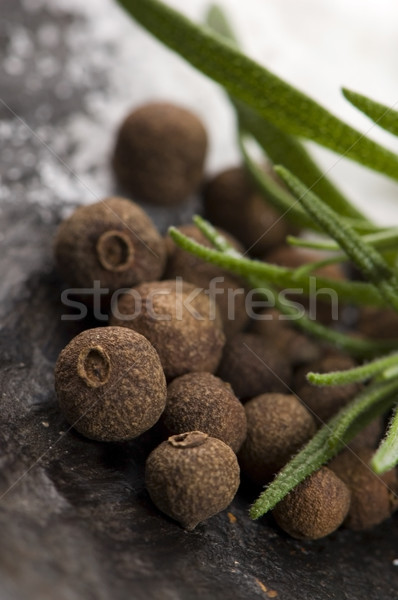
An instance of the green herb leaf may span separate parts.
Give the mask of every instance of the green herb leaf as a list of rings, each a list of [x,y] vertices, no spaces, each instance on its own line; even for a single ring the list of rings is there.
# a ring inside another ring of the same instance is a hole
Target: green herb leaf
[[[236,35],[225,14],[223,10],[217,5],[214,4],[210,6],[207,14],[205,20],[206,23],[214,32],[228,40],[233,44],[237,46],[239,45]]]
[[[295,276],[298,277],[305,275],[309,275],[326,266],[327,266],[344,262],[348,260],[347,256],[344,254],[340,254],[331,257],[314,261],[296,268],[295,272]]]
[[[340,443],[350,425],[351,425],[353,419],[359,418],[364,409],[360,403],[356,404],[353,403],[349,411],[347,412],[342,411],[338,422],[330,433],[328,443],[331,449],[340,448]],[[365,389],[359,396],[367,396],[366,403],[378,402],[378,398],[383,398],[384,390],[390,390],[388,393],[391,403],[388,408],[390,408],[396,404],[396,396],[398,389],[398,379],[394,378],[386,381],[376,381],[367,387]],[[379,394],[381,392],[381,397]]]
[[[202,259],[244,277],[256,277],[258,281],[262,281],[263,285],[271,284],[281,288],[302,288],[304,294],[317,294],[317,298],[324,297],[330,299],[330,290],[334,290],[341,301],[353,302],[360,305],[386,306],[376,287],[367,283],[342,281],[319,276],[315,277],[306,275],[297,277],[294,269],[269,264],[261,261],[248,259],[235,254],[225,253],[203,246],[181,233],[178,229],[170,227],[169,234],[175,243],[184,249]]]
[[[381,474],[395,467],[398,463],[398,411],[396,408],[394,414],[390,422],[386,436],[383,441],[382,441],[371,462],[372,467],[376,473]]]
[[[367,358],[379,355],[384,352],[388,352],[398,347],[398,340],[375,340],[359,339],[345,334],[328,327],[322,325],[318,322],[300,311],[293,302],[289,302],[285,297],[282,301],[277,292],[270,286],[265,284],[259,279],[252,277],[247,277],[248,284],[260,294],[263,287],[264,289],[264,296],[268,299],[268,289],[273,292],[275,300],[275,307],[283,314],[292,318],[292,324],[307,334],[315,338],[329,343],[342,350],[358,358]]]
[[[214,34],[210,29],[198,26],[179,13],[157,0],[118,0],[121,5],[144,27],[170,48],[180,54],[195,67],[220,84],[235,98],[241,101],[286,133],[307,138],[364,165],[398,180],[398,156],[357,131],[339,119],[313,100],[238,51],[230,42]]]
[[[386,351],[390,351],[398,346],[398,340],[378,341],[363,340],[348,336],[323,325],[309,318],[297,307],[295,303],[290,302],[285,298],[281,300],[278,294],[271,285],[256,277],[250,275],[245,277],[248,284],[260,294],[262,290],[267,299],[270,292],[275,300],[275,307],[283,314],[292,318],[292,323],[306,333],[321,340],[331,343],[355,356],[363,358],[376,355]],[[227,254],[237,257],[242,257],[212,225],[199,216],[195,216],[193,220],[197,226],[206,237],[219,250]]]
[[[282,164],[293,173],[297,175],[307,186],[324,200],[326,204],[330,205],[342,216],[346,216],[366,221],[364,216],[354,205],[350,203],[330,180],[326,176],[310,156],[307,151],[299,141],[291,135],[285,133],[275,125],[261,117],[255,112],[240,102],[234,102],[239,118],[240,127],[249,132],[264,150],[274,164]]]
[[[245,166],[250,175],[265,199],[269,202],[286,218],[290,220],[299,226],[317,230],[320,230],[319,226],[314,221],[299,204],[292,194],[291,194],[279,184],[253,161],[248,151],[245,143],[246,135],[242,133],[239,136],[239,143]]]
[[[398,245],[398,228],[390,228],[368,234],[362,235],[362,241],[376,249],[383,250],[396,249]],[[298,238],[294,236],[287,236],[287,242],[293,246],[317,249],[325,251],[338,251],[341,249],[339,244],[330,238],[319,240],[309,240],[302,238]]]
[[[393,366],[398,367],[398,352],[389,356],[380,358],[364,365],[341,371],[335,371],[327,373],[318,373],[308,372],[307,377],[308,381],[314,385],[319,386],[327,386],[344,385],[359,382],[363,382]]]
[[[340,246],[362,271],[366,278],[370,280],[391,305],[398,311],[398,286],[393,272],[382,256],[371,246],[365,243],[362,237],[344,221],[330,207],[326,205],[299,180],[286,169],[278,166],[274,169],[284,181],[310,215]]]
[[[342,447],[364,427],[376,417],[390,407],[398,390],[398,376],[393,381],[377,382],[370,386],[321,429],[302,451],[285,467],[267,490],[260,497],[251,509],[251,518],[257,518],[270,509],[305,478],[339,452]],[[343,383],[350,383],[354,381],[362,381],[376,374],[397,368],[398,354],[380,359],[366,365],[345,371],[322,375],[309,374],[325,381],[330,376],[334,376],[334,382]],[[238,254],[225,238],[209,223],[197,215],[193,220],[202,232],[215,246],[219,250],[226,253],[230,253],[234,256]],[[326,334],[335,334],[344,339],[344,335],[325,328],[301,316],[297,323],[301,326],[306,323],[311,328],[323,328]],[[295,308],[294,303],[284,303],[279,308],[286,314],[294,314]],[[397,456],[398,450],[395,446],[398,442],[398,423],[393,445],[392,456]],[[359,340],[352,340],[348,338],[349,342],[367,343]],[[253,287],[257,287],[256,280],[251,280]],[[274,292],[274,297],[277,301],[278,296]]]
[[[325,425],[321,428],[302,450],[290,460],[288,464],[277,474],[275,478],[252,506],[250,512],[252,518],[257,519],[270,510],[292,490],[308,476],[318,469],[336,455],[357,433],[377,416],[383,413],[395,403],[395,395],[398,390],[398,380],[374,384],[361,393]],[[334,434],[335,440],[334,444],[330,444],[330,439]]]
[[[292,194],[285,189],[252,159],[248,150],[246,142],[248,137],[251,137],[247,133],[240,131],[238,138],[239,145],[243,158],[245,167],[265,199],[269,202],[285,217],[296,225],[318,231],[322,231],[318,224],[306,213]],[[375,225],[362,219],[340,216],[356,230],[360,232],[377,231],[381,229]],[[292,238],[296,241],[296,245],[305,245],[307,241],[300,238]],[[339,249],[338,245],[331,240],[332,249]]]
[[[260,116],[246,105],[231,98],[237,112],[241,128],[251,134],[265,151],[272,162],[284,164],[291,171],[299,175],[302,181],[335,208],[340,214],[366,220],[364,216],[357,210],[329,180],[316,164],[301,143],[296,139]],[[214,31],[239,47],[236,36],[224,12],[218,6],[212,5],[208,13],[206,22]]]
[[[348,101],[350,102],[379,126],[396,136],[398,135],[398,113],[393,107],[389,107],[383,104],[376,102],[365,96],[347,89],[343,88],[343,94]],[[393,105],[393,106],[397,106],[397,102]]]

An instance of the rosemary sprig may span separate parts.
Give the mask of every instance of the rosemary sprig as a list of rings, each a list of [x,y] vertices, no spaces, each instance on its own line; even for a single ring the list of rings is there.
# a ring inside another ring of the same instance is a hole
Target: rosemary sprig
[[[379,447],[372,459],[371,464],[372,467],[376,473],[381,474],[395,467],[398,462],[398,408],[395,408],[395,412],[390,422],[386,436]]]
[[[342,217],[350,217],[364,222],[368,221],[365,217],[354,205],[350,203],[330,180],[326,176],[310,156],[302,144],[293,136],[285,133],[272,123],[262,118],[255,112],[240,102],[233,102],[237,112],[240,126],[243,131],[249,132],[266,153],[269,159],[275,164],[282,164],[293,173],[300,176],[301,181],[328,204],[333,207]]]
[[[333,261],[349,257],[358,265],[370,283],[338,281],[309,275],[320,263],[294,270],[247,259],[230,247],[211,225],[197,218],[196,223],[217,248],[204,248],[172,227],[169,234],[178,245],[199,257],[244,277],[251,286],[267,292],[284,287],[300,286],[304,292],[319,292],[326,287],[337,292],[341,300],[362,305],[385,306],[388,302],[398,311],[398,285],[395,268],[397,229],[379,228],[368,221],[323,175],[296,137],[309,139],[361,164],[398,180],[398,156],[346,124],[306,95],[242,54],[236,46],[231,29],[221,13],[213,10],[208,22],[222,35],[216,35],[208,28],[199,27],[158,0],[118,0],[125,9],[161,41],[180,54],[195,67],[223,86],[233,101],[238,112],[241,127],[258,141],[270,158],[285,165],[277,171],[293,193],[287,192],[262,174],[250,158],[241,137],[243,155],[250,172],[277,207],[301,224],[325,231],[334,241],[324,240],[316,243],[318,248],[335,250],[340,253]],[[271,508],[302,480],[332,457],[363,427],[375,417],[395,405],[398,388],[398,371],[396,353],[344,373],[329,374],[328,384],[340,384],[374,377],[373,382],[314,436],[304,449],[289,462],[251,508],[251,514],[255,519]],[[296,322],[303,330],[363,356],[389,348],[397,349],[398,341],[378,342],[356,339],[326,328],[303,315]],[[351,91],[344,90],[345,97],[381,126],[398,135],[397,112]],[[387,435],[374,457],[373,467],[381,472],[398,461],[398,417],[395,413]],[[285,314],[297,317],[297,307],[275,294],[276,307]],[[319,383],[327,379],[313,374]],[[291,243],[305,244],[291,239]],[[287,170],[286,165],[299,179]]]
[[[398,353],[394,353],[389,356],[382,357],[366,364],[343,371],[338,371],[326,373],[318,373],[308,372],[307,377],[308,381],[314,385],[319,386],[327,386],[344,385],[357,382],[364,382],[378,374],[382,373],[391,367],[398,367]]]
[[[159,40],[181,55],[196,68],[223,86],[229,94],[241,101],[284,132],[309,139],[374,170],[382,172],[394,179],[398,179],[398,156],[345,123],[313,100],[243,54],[228,41],[216,35],[207,27],[199,27],[182,15],[158,0],[118,0],[121,5],[143,26]]]
[[[388,228],[377,232],[364,235],[361,236],[363,242],[372,247],[380,251],[396,249],[398,244],[398,228]],[[287,236],[287,242],[294,246],[320,250],[325,251],[340,251],[340,245],[332,239],[313,240],[309,240],[292,236]]]
[[[301,180],[310,188],[328,203],[334,206],[341,215],[359,219],[364,222],[368,221],[361,212],[349,202],[318,166],[298,139],[284,132],[272,122],[264,119],[242,102],[230,98],[237,112],[240,128],[243,133],[249,132],[264,150],[272,162],[277,164],[281,163],[292,172],[300,175]],[[239,48],[238,40],[225,14],[219,6],[213,4],[209,9],[205,22],[218,34]],[[269,178],[265,177],[265,182],[272,185]],[[293,217],[288,210],[287,218]]]
[[[246,146],[245,140],[248,138],[244,133],[240,132],[238,140],[245,166],[251,177],[262,194],[284,217],[302,227],[313,229],[320,231],[319,227],[300,205],[291,193],[286,190],[252,160]]]
[[[398,112],[394,108],[397,104],[396,102],[391,108],[383,104],[376,102],[365,96],[347,89],[343,88],[343,94],[345,98],[366,115],[380,127],[397,136],[398,134]]]
[[[395,403],[394,392],[398,392],[398,376],[391,381],[376,382],[346,407],[319,432],[302,452],[290,462],[253,506],[251,510],[251,518],[257,518],[270,509],[309,474],[330,460],[364,426]],[[398,353],[374,361],[365,365],[341,372],[322,374],[309,373],[308,378],[312,383],[319,385],[340,385],[369,379],[398,365]],[[391,425],[388,436],[380,448],[380,461],[376,453],[373,465],[377,472],[383,472],[398,461],[398,418],[397,415]],[[236,255],[236,251],[212,225],[197,215],[193,220],[206,237],[215,245],[218,250]],[[304,323],[310,326],[310,331],[313,335],[318,327],[324,340],[326,334],[336,333],[343,339],[345,336],[302,317],[297,323],[302,327]],[[294,314],[294,304],[290,306],[284,302],[278,306],[277,295],[275,293],[276,305],[286,314]],[[252,287],[256,287],[256,281],[251,280]]]
[[[372,384],[345,407],[325,425],[321,428],[302,450],[289,461],[251,507],[250,514],[253,519],[259,518],[271,509],[309,475],[333,458],[357,433],[377,416],[383,413],[395,404],[398,390],[398,380]],[[329,442],[334,438],[334,443]]]
[[[363,358],[373,356],[396,348],[398,344],[398,340],[384,340],[376,341],[363,340],[349,336],[325,326],[309,318],[298,309],[295,303],[289,302],[285,297],[282,301],[272,285],[261,280],[259,278],[249,274],[244,277],[252,289],[253,287],[260,295],[262,291],[267,299],[271,293],[275,303],[275,307],[283,314],[292,318],[292,322],[299,328],[306,333],[318,339],[331,343],[357,357]],[[211,224],[199,216],[194,216],[194,222],[207,238],[219,251],[236,258],[242,257]],[[171,235],[174,235],[172,230]]]
[[[304,294],[315,293],[319,299],[323,293],[328,297],[325,290],[334,290],[342,301],[349,302],[361,305],[384,307],[386,304],[379,292],[373,285],[367,283],[342,281],[319,276],[302,275],[297,278],[296,271],[297,270],[243,257],[236,254],[225,253],[201,245],[183,234],[178,229],[171,227],[169,233],[175,243],[200,258],[243,277],[249,278],[254,277],[258,283],[274,285],[279,288],[289,288],[293,287],[302,289]]]
[[[362,271],[367,279],[373,283],[394,309],[398,311],[398,287],[395,275],[380,253],[373,247],[367,244],[359,234],[339,217],[337,213],[323,202],[286,169],[282,167],[275,167],[277,174],[281,177],[314,220],[331,236]]]
[[[247,146],[248,134],[240,130],[238,137],[238,142],[245,167],[264,198],[270,203],[288,220],[299,226],[317,231],[323,231],[320,227],[305,211],[291,193],[276,182],[274,178],[258,165],[251,157]],[[357,232],[369,235],[366,241],[375,247],[382,249],[396,248],[396,243],[398,239],[398,233],[396,229],[379,227],[363,219],[344,216],[339,212],[340,217]],[[331,239],[315,241],[288,236],[287,241],[292,245],[324,250],[340,251],[339,245]]]
[[[299,277],[305,275],[309,275],[326,266],[345,262],[349,259],[346,255],[341,253],[328,258],[313,261],[309,263],[296,268],[296,276]]]
[[[256,519],[270,509],[308,475],[327,462],[344,447],[344,445],[372,420],[396,403],[395,393],[398,392],[398,353],[378,359],[370,363],[344,371],[325,374],[309,374],[307,379],[318,385],[338,385],[367,380],[377,375],[391,373],[391,378],[381,382],[377,380],[356,398],[327,424],[323,427],[300,453],[289,462],[266,491],[260,497],[251,509],[251,516]],[[307,332],[332,342],[338,343],[346,349],[353,350],[349,343],[369,344],[370,342],[348,338],[339,332],[335,332],[302,316],[296,323]],[[381,460],[374,465],[378,472],[386,471],[394,461],[398,462],[398,417],[396,417],[385,440],[380,448]],[[221,234],[209,223],[197,215],[193,220],[205,236],[211,241],[218,250],[233,256],[240,256],[237,252]],[[274,292],[275,306],[285,314],[293,315],[296,310],[294,303],[278,302],[278,295]],[[258,289],[255,278],[248,278],[251,286]],[[272,288],[266,288],[266,296],[273,292]],[[334,339],[329,338],[331,334],[337,335]],[[392,345],[397,347],[397,340]]]

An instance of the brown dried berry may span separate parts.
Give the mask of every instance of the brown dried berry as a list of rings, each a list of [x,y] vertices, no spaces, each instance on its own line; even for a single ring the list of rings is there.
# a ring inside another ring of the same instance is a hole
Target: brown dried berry
[[[280,502],[273,511],[274,517],[279,526],[291,536],[298,539],[317,539],[327,536],[338,528],[344,520],[348,512],[350,504],[350,491],[342,480],[326,467],[322,468],[311,475],[301,483]]]
[[[285,392],[290,383],[291,377],[291,371],[287,359],[268,343],[260,335],[245,333],[240,333],[227,341],[217,375],[231,384],[235,393],[239,398],[244,399],[271,392]]]
[[[164,409],[166,401],[166,382],[159,358],[155,350],[144,337],[132,331],[118,327],[88,329],[75,337],[60,353],[55,367],[55,387],[60,406],[66,418],[73,427],[88,438],[103,441],[120,441],[134,438],[150,428],[157,422]]]
[[[389,518],[397,506],[398,492],[397,478],[395,469],[381,475],[376,475],[372,470],[369,464],[374,452],[368,448],[357,449],[355,453],[349,450],[344,451],[329,464],[329,468],[347,485],[351,492],[351,506],[344,524],[349,528],[355,530],[363,530],[376,525]]]
[[[175,379],[168,387],[166,407],[161,420],[169,436],[193,430],[199,430],[221,440],[237,452],[241,446],[246,436],[246,417],[244,407],[233,393],[231,386],[220,379],[209,373],[190,373]]]
[[[367,338],[377,339],[394,339],[398,338],[398,316],[395,310],[386,308],[367,307],[363,307],[360,309],[358,322],[356,329],[357,331]]]
[[[256,333],[263,336],[269,345],[277,348],[279,352],[286,356],[293,367],[296,367],[319,359],[321,354],[321,345],[300,332],[295,330],[291,325],[294,321],[284,319],[284,316],[276,309],[266,309],[257,314],[257,318],[252,321],[251,332]]]
[[[382,417],[377,417],[355,435],[347,445],[348,447],[352,449],[357,453],[359,449],[365,448],[369,448],[375,450],[379,444],[385,429],[384,425],[384,421]]]
[[[149,218],[140,207],[131,201],[115,196],[90,205],[80,207],[59,226],[55,241],[55,255],[59,270],[66,281],[75,287],[86,288],[91,286],[95,280],[99,281],[102,288],[108,288],[111,292],[124,287],[130,287],[138,283],[159,278],[164,270],[166,259],[166,251],[164,241]]]
[[[251,400],[244,405],[247,421],[247,436],[239,453],[238,457],[242,471],[255,483],[262,485],[266,482],[287,463],[290,458],[310,439],[315,432],[316,428],[314,420],[311,415],[300,403],[295,396],[279,394],[264,394]]]
[[[239,485],[239,466],[235,455],[231,448],[220,440],[209,436],[202,432],[194,431],[170,437],[153,451],[147,459],[145,477],[146,486],[152,500],[158,509],[179,522],[187,530],[192,530],[201,522],[223,510],[232,502]]]
[[[235,167],[222,172],[212,179],[207,185],[204,192],[204,202],[206,215],[212,223],[225,229],[231,233],[245,245],[253,255],[262,255],[272,246],[282,243],[286,236],[287,230],[286,222],[280,216],[264,199],[255,189],[243,167]]]
[[[158,352],[167,378],[171,379],[189,372],[207,371],[214,372],[218,366],[225,340],[218,310],[215,304],[203,291],[197,290],[194,285],[180,281],[162,281],[142,284],[119,298],[117,307],[113,307],[111,325],[121,325],[133,329],[148,338]]]
[[[170,237],[166,237],[166,242],[168,249],[168,261],[165,275],[167,279],[172,279],[178,276],[191,283],[212,293],[218,305],[223,323],[224,333],[229,337],[242,330],[248,322],[248,317],[245,304],[246,294],[243,281],[226,271],[202,260],[174,244]],[[207,247],[213,246],[195,225],[189,224],[178,228],[183,234],[193,239],[197,242]],[[220,231],[227,239],[238,251],[242,250],[239,242],[224,232]]]
[[[265,260],[271,263],[291,268],[295,268],[331,257],[330,253],[318,251],[283,244],[271,250],[266,254]],[[321,276],[337,280],[341,280],[346,278],[343,268],[338,264],[330,264],[319,268],[314,273]]]
[[[162,205],[173,205],[183,201],[198,188],[203,176],[204,163],[207,147],[207,134],[201,121],[191,112],[181,107],[166,103],[151,103],[143,106],[130,113],[123,122],[118,133],[113,159],[113,167],[118,180],[134,195],[149,202]]]
[[[315,386],[307,382],[297,388],[297,395],[302,402],[312,413],[319,424],[326,422],[344,406],[356,395],[361,391],[362,385],[356,383],[338,386],[329,386],[321,387]],[[335,355],[317,361],[306,367],[306,371],[312,371],[318,373],[325,373],[352,368],[355,364],[350,358],[342,356]],[[297,375],[297,379],[302,381],[304,377],[304,371]]]
[[[326,324],[340,319],[343,306],[338,301],[337,297],[333,291],[329,290],[328,286],[324,286],[323,291],[312,292],[309,296],[301,291],[298,285],[298,292],[286,294],[286,298],[296,302],[304,309],[308,311],[311,319],[319,321]],[[330,253],[322,252],[289,246],[283,244],[273,249],[265,255],[264,260],[273,264],[294,269],[326,258],[330,258]],[[343,268],[338,264],[330,264],[322,267],[313,271],[314,275],[336,280],[341,280],[346,278]]]

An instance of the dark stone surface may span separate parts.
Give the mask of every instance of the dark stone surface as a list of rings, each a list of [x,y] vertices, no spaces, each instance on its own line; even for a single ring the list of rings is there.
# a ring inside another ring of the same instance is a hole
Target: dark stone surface
[[[269,590],[275,590],[281,600],[381,599],[398,597],[398,568],[392,565],[397,556],[397,517],[364,534],[342,530],[322,541],[303,543],[288,538],[268,519],[252,523],[246,513],[253,494],[242,492],[230,508],[236,523],[224,511],[189,534],[159,513],[151,504],[143,485],[143,461],[154,441],[148,436],[124,445],[93,443],[73,432],[59,413],[53,389],[53,367],[59,351],[82,327],[92,324],[61,321],[60,283],[53,271],[51,246],[53,233],[64,209],[62,201],[40,203],[41,187],[44,197],[49,191],[34,165],[22,159],[30,151],[40,160],[47,151],[33,134],[41,125],[43,103],[52,107],[51,126],[60,126],[71,113],[83,112],[84,84],[64,103],[51,95],[64,75],[61,68],[36,91],[28,92],[26,75],[1,75],[1,97],[14,112],[1,105],[1,122],[20,131],[16,113],[30,124],[22,145],[2,136],[2,182],[6,189],[1,201],[0,304],[0,594],[1,600],[103,600],[154,600],[236,599],[276,597]],[[17,22],[31,31],[54,18],[46,6],[28,14],[16,0],[1,0],[0,47],[6,51],[10,32]],[[66,14],[57,18],[57,27],[66,34],[73,19]],[[60,154],[64,161],[74,153],[67,143]],[[37,68],[33,50],[27,67],[30,74]],[[66,49],[61,40],[57,49],[60,66]],[[17,166],[21,170],[17,178],[11,169]],[[99,76],[98,87],[104,84]]]

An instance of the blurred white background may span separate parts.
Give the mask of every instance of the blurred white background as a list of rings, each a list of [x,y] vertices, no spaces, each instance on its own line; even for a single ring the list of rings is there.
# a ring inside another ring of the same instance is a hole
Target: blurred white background
[[[340,87],[344,86],[368,95],[391,106],[398,105],[398,38],[397,33],[398,3],[394,0],[300,0],[219,0],[219,4],[226,10],[246,52],[268,68],[328,107],[333,112],[391,148],[398,150],[398,141],[376,127],[341,97]],[[86,114],[73,115],[62,132],[75,142],[76,151],[72,166],[88,179],[89,185],[102,196],[110,181],[96,168],[101,164],[109,164],[109,154],[116,128],[128,110],[148,100],[160,99],[171,100],[190,107],[202,117],[210,134],[211,146],[208,161],[208,172],[212,173],[239,160],[235,139],[233,114],[223,93],[219,88],[166,49],[132,21],[113,0],[25,0],[26,6],[33,11],[35,6],[44,4],[53,12],[70,12],[85,16],[80,23],[70,29],[68,42],[71,71],[81,77],[88,77],[99,69],[108,75],[108,88],[104,94],[96,92],[86,97]],[[398,222],[398,197],[396,184],[323,150],[315,149],[322,165],[347,193],[373,217],[383,223]],[[205,0],[167,0],[168,4],[180,10],[197,22],[203,20],[209,2]],[[65,198],[73,197],[72,191],[65,189]],[[97,177],[90,180],[94,168]]]

